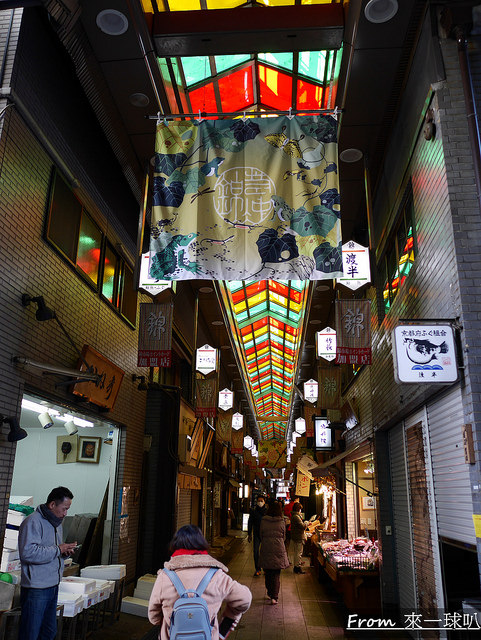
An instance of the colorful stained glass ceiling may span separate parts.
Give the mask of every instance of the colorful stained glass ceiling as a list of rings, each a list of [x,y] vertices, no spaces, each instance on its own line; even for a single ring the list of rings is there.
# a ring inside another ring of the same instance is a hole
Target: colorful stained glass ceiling
[[[302,337],[302,330],[306,303],[307,281],[277,281],[269,280],[256,282],[232,281],[225,283],[229,316],[239,358],[250,387],[251,401],[262,438],[273,438],[284,439],[294,390],[294,380]]]

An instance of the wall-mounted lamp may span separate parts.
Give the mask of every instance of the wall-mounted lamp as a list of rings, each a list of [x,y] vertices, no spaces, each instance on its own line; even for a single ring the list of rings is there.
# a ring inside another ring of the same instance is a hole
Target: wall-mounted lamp
[[[42,427],[45,429],[52,427],[54,423],[52,418],[48,412],[45,412],[38,415],[38,419]]]
[[[22,304],[25,308],[32,302],[37,303],[36,319],[39,321],[45,321],[50,320],[55,318],[55,312],[47,306],[43,297],[44,296],[39,296],[33,297],[28,294],[24,293],[22,296]]]
[[[138,390],[140,390],[144,391],[148,390],[148,385],[146,384],[146,380],[145,376],[138,376],[134,374],[132,376],[132,381],[135,382],[138,380],[140,381],[138,386]]]
[[[64,425],[68,435],[74,435],[78,432],[78,428],[76,424],[71,420],[69,420]]]
[[[26,431],[20,427],[18,420],[14,417],[5,417],[2,415],[0,415],[0,424],[7,423],[10,427],[10,431],[7,437],[9,442],[16,442],[23,439],[28,435]]]

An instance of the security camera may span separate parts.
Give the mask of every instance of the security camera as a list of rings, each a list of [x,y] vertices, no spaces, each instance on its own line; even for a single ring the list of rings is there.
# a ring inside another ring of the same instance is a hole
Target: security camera
[[[65,428],[69,436],[70,435],[74,435],[78,432],[78,428],[76,424],[71,420],[70,420],[65,423]]]
[[[47,411],[38,415],[38,419],[42,427],[45,429],[52,427],[54,423],[53,424],[53,420]]]

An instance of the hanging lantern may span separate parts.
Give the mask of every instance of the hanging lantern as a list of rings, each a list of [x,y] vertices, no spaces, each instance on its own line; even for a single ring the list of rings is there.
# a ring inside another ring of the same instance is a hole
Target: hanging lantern
[[[343,275],[336,281],[352,290],[356,290],[371,281],[370,267],[369,248],[362,246],[351,240],[342,245]]]
[[[317,357],[321,357],[329,361],[336,359],[336,347],[337,343],[336,336],[336,331],[329,327],[326,328],[316,333],[316,351]]]
[[[318,397],[318,382],[312,379],[311,379],[304,383],[304,396],[305,400],[313,404],[317,401]]]
[[[254,442],[253,438],[251,436],[247,435],[246,435],[243,440],[244,446],[247,449],[252,449]]]
[[[239,413],[235,413],[232,417],[232,429],[237,430],[235,431],[242,429],[243,427],[243,422],[244,418],[242,414]]]
[[[299,417],[299,418],[295,420],[295,432],[302,435],[306,432],[306,426],[305,419],[301,417]]]
[[[208,345],[204,345],[196,350],[196,370],[201,373],[205,375],[217,369],[217,349],[214,348]]]
[[[226,388],[219,392],[219,398],[218,405],[222,410],[226,411],[233,407],[233,395],[234,395],[232,391]]]

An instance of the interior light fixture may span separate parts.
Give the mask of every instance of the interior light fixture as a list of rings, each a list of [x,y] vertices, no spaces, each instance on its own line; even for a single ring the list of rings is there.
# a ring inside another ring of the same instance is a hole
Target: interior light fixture
[[[366,19],[373,23],[383,23],[388,21],[395,16],[398,10],[398,4],[397,0],[369,0],[364,11]]]
[[[92,428],[95,426],[93,422],[76,417],[73,417],[73,422],[78,426],[85,428]]]
[[[339,155],[340,160],[347,163],[353,163],[358,161],[364,156],[361,150],[353,148],[349,148],[342,151]]]
[[[20,427],[19,423],[16,417],[5,417],[2,415],[0,415],[0,424],[6,423],[10,425],[10,430],[7,439],[10,442],[16,442],[23,439],[27,437],[28,433]]]
[[[44,413],[46,408],[45,405],[41,405],[41,404],[30,401],[24,398],[23,398],[21,403],[22,409],[25,409],[37,412],[38,413]]]
[[[74,420],[69,420],[64,425],[68,435],[74,435],[79,432],[78,431],[78,426],[72,421]]]
[[[32,302],[37,303],[36,319],[39,321],[45,321],[50,320],[55,318],[55,312],[47,306],[43,297],[44,296],[37,296],[33,297],[28,294],[24,293],[22,296],[22,304],[25,308],[27,306]]]
[[[137,92],[138,93],[134,93],[129,96],[129,101],[133,106],[141,108],[146,107],[149,105],[150,101],[149,97],[143,93]]]
[[[121,35],[127,31],[129,25],[127,17],[122,13],[113,9],[106,9],[98,13],[96,20],[97,27],[105,34],[115,36]]]
[[[213,292],[213,288],[208,286],[204,286],[199,288],[199,292],[208,294]]]
[[[45,411],[45,412],[38,415],[38,419],[42,427],[45,429],[52,427],[54,425],[53,420],[49,413]]]

